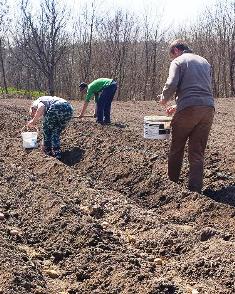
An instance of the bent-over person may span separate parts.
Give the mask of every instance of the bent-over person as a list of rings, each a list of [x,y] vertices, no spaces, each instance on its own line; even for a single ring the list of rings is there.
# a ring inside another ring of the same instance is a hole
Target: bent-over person
[[[95,115],[97,123],[104,124],[110,124],[111,122],[111,105],[115,94],[117,89],[117,82],[112,79],[106,78],[101,78],[94,80],[92,83],[88,84],[82,82],[79,86],[81,92],[86,92],[85,103],[84,101],[83,107],[79,116],[79,119],[83,117],[88,105],[88,104],[93,96],[95,97],[96,108]]]
[[[57,159],[61,159],[60,137],[61,133],[65,128],[68,123],[71,119],[73,115],[73,107],[69,102],[62,98],[54,96],[42,96],[33,102],[30,108],[30,114],[32,118],[27,124],[28,127],[32,127],[36,125],[43,117],[42,122],[43,142],[42,149],[45,153],[47,155],[56,157]]]

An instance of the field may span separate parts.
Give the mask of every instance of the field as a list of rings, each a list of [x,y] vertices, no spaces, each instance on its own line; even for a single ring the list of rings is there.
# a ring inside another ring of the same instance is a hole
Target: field
[[[113,107],[113,124],[108,126],[97,125],[91,117],[81,120],[74,118],[62,136],[63,157],[61,162],[53,158],[42,155],[40,149],[26,150],[22,149],[21,130],[27,117],[30,100],[7,97],[0,99],[0,232],[0,294],[88,294],[92,293],[123,294],[170,294],[177,293],[230,294],[235,293],[235,225],[235,99],[217,99],[215,120],[206,152],[204,186],[203,196],[186,190],[187,180],[187,155],[185,158],[180,185],[174,184],[167,179],[167,154],[169,147],[169,140],[147,140],[143,138],[143,119],[144,115],[163,114],[163,109],[155,102],[114,102]],[[72,101],[78,115],[82,104]]]

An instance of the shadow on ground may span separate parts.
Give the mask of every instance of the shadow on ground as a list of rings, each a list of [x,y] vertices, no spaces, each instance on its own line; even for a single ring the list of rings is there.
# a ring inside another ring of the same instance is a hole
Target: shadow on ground
[[[113,123],[112,125],[118,128],[126,128],[128,125],[121,123]]]
[[[71,150],[68,150],[62,153],[62,157],[61,162],[69,166],[72,166],[80,162],[84,155],[85,152],[86,151],[77,147],[76,147]]]
[[[205,190],[203,194],[218,202],[230,205],[234,207],[235,207],[235,185],[231,185],[233,186],[224,187],[219,190],[207,189]]]

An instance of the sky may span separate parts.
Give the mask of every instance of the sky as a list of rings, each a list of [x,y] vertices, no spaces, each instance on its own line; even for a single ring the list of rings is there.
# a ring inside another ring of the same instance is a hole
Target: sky
[[[86,4],[90,6],[93,1],[94,1],[96,6],[99,11],[106,10],[110,13],[112,12],[113,8],[121,8],[137,15],[151,15],[153,16],[159,13],[163,15],[165,23],[175,25],[179,24],[180,25],[196,20],[199,14],[204,12],[206,8],[216,4],[216,3],[224,1],[222,0],[158,0],[94,0],[68,0],[66,1],[73,9],[77,10]]]
[[[156,18],[156,15],[162,15],[163,19],[163,23],[167,26],[171,25],[175,27],[183,25],[188,24],[195,21],[199,14],[203,13],[207,9],[205,8],[217,4],[215,3],[226,1],[224,0],[57,0],[58,2],[62,2],[67,4],[70,9],[74,12],[78,14],[85,5],[89,8],[94,1],[97,13],[103,14],[104,12],[110,14],[120,8],[127,11],[140,17],[147,16],[150,18]],[[13,7],[18,10],[19,6],[20,0],[7,0],[9,4]],[[41,1],[39,0],[29,0],[36,5]]]

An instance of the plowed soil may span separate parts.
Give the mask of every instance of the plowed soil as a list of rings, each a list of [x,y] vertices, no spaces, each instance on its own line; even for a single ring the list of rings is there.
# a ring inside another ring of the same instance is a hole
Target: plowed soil
[[[216,114],[206,153],[204,187],[203,195],[187,191],[187,155],[185,158],[180,185],[170,182],[167,177],[167,155],[169,147],[169,140],[148,140],[143,138],[143,119],[145,115],[164,114],[163,109],[155,102],[113,102],[113,124],[106,126],[97,125],[92,117],[79,120],[75,117],[62,135],[62,161],[43,155],[39,149],[24,150],[20,133],[27,117],[30,100],[5,97],[0,100],[0,285],[0,294],[22,294],[26,293],[43,294],[138,293],[142,294],[173,293],[231,294],[235,292],[235,122],[235,99],[216,99]],[[77,115],[82,104],[72,101]]]

